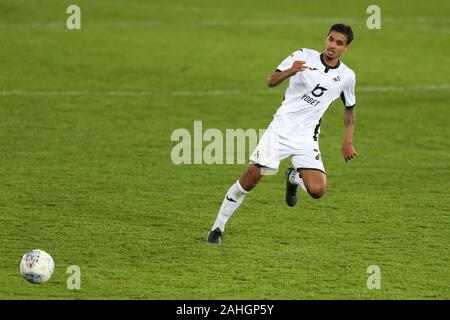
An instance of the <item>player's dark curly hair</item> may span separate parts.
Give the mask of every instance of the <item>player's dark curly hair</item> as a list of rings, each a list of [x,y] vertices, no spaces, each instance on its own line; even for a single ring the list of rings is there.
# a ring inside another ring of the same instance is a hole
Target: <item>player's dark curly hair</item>
[[[353,32],[350,26],[344,25],[346,24],[335,24],[332,26],[331,27],[329,33],[331,33],[331,31],[335,31],[343,34],[347,36],[347,45],[348,45],[352,42],[353,38]]]

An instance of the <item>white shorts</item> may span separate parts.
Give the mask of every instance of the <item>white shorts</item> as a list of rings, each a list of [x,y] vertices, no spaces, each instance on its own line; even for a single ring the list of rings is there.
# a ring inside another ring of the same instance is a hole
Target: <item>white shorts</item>
[[[309,137],[305,137],[304,139],[299,139],[295,141],[295,146],[288,140],[284,139],[277,134],[274,130],[269,127],[262,136],[255,150],[250,157],[249,162],[252,164],[258,164],[267,168],[272,171],[272,174],[277,172],[279,167],[279,163],[286,158],[292,156],[291,161],[293,165],[296,169],[311,169],[318,170],[325,173],[325,170],[322,161],[318,142]]]

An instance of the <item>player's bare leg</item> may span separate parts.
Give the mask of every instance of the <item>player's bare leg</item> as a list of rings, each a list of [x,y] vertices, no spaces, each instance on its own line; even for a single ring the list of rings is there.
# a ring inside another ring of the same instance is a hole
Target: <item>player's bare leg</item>
[[[309,169],[300,169],[296,170],[293,168],[288,168],[286,171],[286,202],[290,207],[294,206],[297,202],[297,188],[299,185],[302,189],[304,191],[316,199],[321,198],[325,194],[326,188],[326,176],[323,172],[319,170]]]
[[[309,169],[299,169],[299,173],[304,183],[306,190],[312,197],[316,199],[321,198],[325,194],[326,190],[326,175],[322,171]]]
[[[262,166],[261,166],[257,164],[250,164],[239,180],[240,185],[248,192],[252,190],[261,179],[262,177]]]
[[[208,242],[220,244],[223,236],[225,225],[231,216],[241,204],[248,193],[255,187],[262,177],[262,167],[256,164],[250,164],[238,181],[230,187],[224,199],[214,224],[211,230],[208,234]]]

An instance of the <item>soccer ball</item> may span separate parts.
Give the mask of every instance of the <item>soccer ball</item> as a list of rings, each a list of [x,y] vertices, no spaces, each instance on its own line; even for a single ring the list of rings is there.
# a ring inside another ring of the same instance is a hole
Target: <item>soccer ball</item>
[[[52,257],[46,252],[40,249],[36,249],[29,252],[23,256],[20,265],[20,275],[28,281],[35,284],[39,284],[47,282],[51,277],[53,273],[54,269],[54,262]]]

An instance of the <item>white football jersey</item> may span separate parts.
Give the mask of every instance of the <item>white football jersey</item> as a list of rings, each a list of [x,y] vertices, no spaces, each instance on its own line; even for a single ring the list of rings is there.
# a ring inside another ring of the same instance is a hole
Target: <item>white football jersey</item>
[[[301,60],[306,62],[305,64],[308,68],[304,71],[298,72],[289,78],[289,84],[286,90],[284,100],[274,116],[270,128],[276,131],[285,143],[295,147],[307,140],[318,141],[320,130],[320,124],[323,115],[333,101],[340,97],[343,101],[346,107],[350,107],[354,106],[356,102],[355,95],[355,75],[353,71],[340,61],[335,67],[330,67],[326,65],[323,59],[322,54],[314,50],[305,48],[294,52],[283,61],[277,68],[278,71],[283,71],[289,69],[292,65],[294,61]]]

